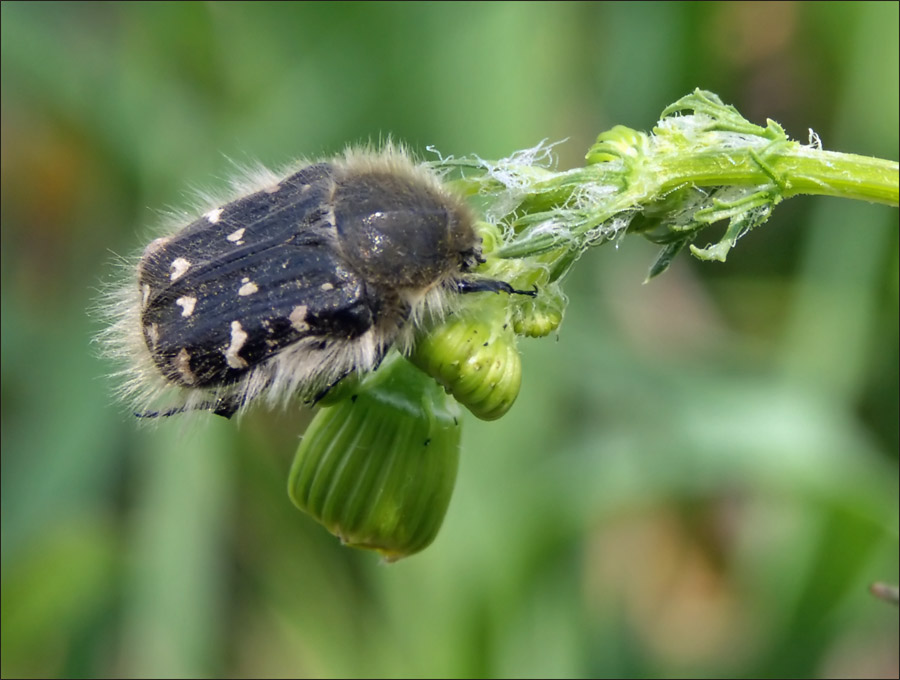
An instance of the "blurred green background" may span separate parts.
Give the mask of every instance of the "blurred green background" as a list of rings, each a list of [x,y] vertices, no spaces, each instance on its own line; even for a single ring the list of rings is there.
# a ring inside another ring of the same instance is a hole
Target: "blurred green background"
[[[239,424],[201,415],[189,429],[175,419],[144,429],[110,395],[109,369],[90,341],[101,325],[87,314],[102,282],[115,278],[114,255],[139,251],[165,207],[186,205],[192,188],[222,187],[236,160],[280,164],[389,134],[418,150],[496,158],[546,139],[559,140],[560,168],[578,165],[595,135],[617,123],[649,130],[664,107],[697,86],[712,89],[757,124],[771,117],[804,142],[813,127],[827,148],[898,159],[898,3],[459,3],[441,4],[91,3],[2,3],[2,674],[7,676],[654,676],[667,675],[898,677],[898,611],[866,593],[871,581],[898,581],[898,212],[892,208],[821,198],[798,198],[780,207],[767,225],[742,240],[725,265],[682,259],[652,284],[641,285],[656,249],[636,237],[586,254],[566,284],[571,303],[558,338],[522,342],[525,381],[517,406],[498,423],[465,422],[459,482],[442,533],[424,553],[387,567],[374,555],[348,549],[291,505],[285,492],[287,467],[311,412],[252,413]]]

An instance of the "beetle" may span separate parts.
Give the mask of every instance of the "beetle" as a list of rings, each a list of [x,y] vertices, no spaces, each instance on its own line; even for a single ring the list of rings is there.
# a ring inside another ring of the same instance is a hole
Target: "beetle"
[[[183,227],[152,241],[144,250],[125,289],[108,297],[107,310],[114,320],[104,339],[113,354],[125,360],[123,393],[139,405],[139,416],[153,417],[203,409],[229,418],[262,395],[271,403],[282,403],[295,396],[313,403],[346,375],[374,370],[393,346],[408,352],[416,325],[427,317],[441,317],[453,309],[458,293],[499,292],[535,295],[535,291],[518,291],[506,282],[476,277],[472,271],[483,261],[471,210],[426,167],[414,164],[403,150],[390,146],[380,151],[356,150],[330,161],[307,164],[283,176],[261,171],[230,200],[219,203]]]

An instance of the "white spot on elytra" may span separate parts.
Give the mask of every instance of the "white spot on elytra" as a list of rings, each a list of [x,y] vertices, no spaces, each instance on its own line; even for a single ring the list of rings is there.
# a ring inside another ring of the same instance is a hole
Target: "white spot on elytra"
[[[238,291],[238,296],[247,296],[257,292],[259,289],[257,285],[249,280],[249,278],[245,277],[242,280],[242,284]]]
[[[151,291],[149,284],[143,284],[141,288],[142,297],[141,304],[142,309],[146,309],[148,304]]]
[[[227,236],[226,239],[240,246],[243,242],[242,239],[245,232],[245,228],[240,228]]]
[[[190,385],[196,383],[196,376],[192,371],[190,367],[190,353],[183,347],[176,356],[173,362],[174,367],[184,383]]]
[[[320,290],[325,291],[329,291],[333,289],[334,289],[334,285],[332,283],[326,282],[322,284],[321,283]]]
[[[332,227],[336,227],[336,217],[334,211],[334,207],[332,204],[328,209],[323,216],[323,221],[328,225]]]
[[[171,239],[171,237],[162,237],[152,240],[147,246],[144,251],[142,255],[142,259],[146,258],[154,253],[160,249],[168,243]]]
[[[263,190],[267,193],[272,194],[277,192],[281,189],[281,185],[282,184],[278,183],[268,187]]]
[[[216,224],[219,220],[223,212],[223,208],[217,208],[212,210],[211,210],[203,215],[207,220],[211,224]]]
[[[144,330],[145,338],[148,346],[151,350],[155,348],[159,339],[159,333],[158,326],[155,322],[145,325]]]
[[[192,264],[184,258],[179,257],[174,260],[173,261],[170,266],[171,271],[169,280],[174,281],[184,275]]]
[[[226,362],[229,367],[236,369],[246,368],[249,364],[245,359],[239,356],[240,351],[248,338],[248,334],[243,330],[240,322],[235,320],[231,322],[231,338],[229,346],[223,352]]]
[[[195,297],[184,296],[175,300],[175,304],[182,307],[182,316],[187,317],[191,316],[194,310],[197,300]]]
[[[308,309],[306,305],[299,305],[294,308],[289,316],[289,319],[293,327],[298,331],[302,332],[309,329],[309,325],[306,321],[306,318]]]
[[[145,269],[151,260],[155,257],[156,253],[164,247],[171,239],[170,237],[161,237],[150,242],[144,250],[138,265],[138,274],[139,280],[143,278]]]

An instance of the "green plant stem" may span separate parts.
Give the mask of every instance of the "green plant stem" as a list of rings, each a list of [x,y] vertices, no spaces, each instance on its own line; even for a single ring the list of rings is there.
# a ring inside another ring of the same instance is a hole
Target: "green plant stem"
[[[565,205],[586,186],[602,186],[612,188],[603,203],[581,207],[582,218],[571,221],[565,231],[548,230],[544,234],[513,240],[500,249],[497,256],[505,258],[526,257],[557,249],[561,238],[567,239],[585,234],[618,214],[631,209],[640,209],[682,187],[742,187],[775,190],[779,200],[799,195],[819,195],[867,201],[898,206],[898,162],[882,159],[810,148],[795,142],[773,143],[761,153],[749,144],[744,148],[730,148],[726,151],[708,150],[694,152],[678,149],[668,153],[649,153],[626,171],[616,162],[606,162],[561,173],[532,168],[533,180],[519,207],[520,216],[513,223],[516,232],[559,216],[558,206]],[[491,190],[490,184],[482,183],[481,188]]]
[[[781,181],[783,199],[803,194],[830,196],[881,203],[898,207],[898,174],[900,167],[897,162],[857,155],[812,149],[791,142],[784,151],[777,150],[769,152],[764,160]],[[697,186],[760,186],[772,180],[749,151],[737,150],[729,152],[679,153],[659,161],[654,169],[658,177],[657,193],[664,194],[687,183]]]
[[[741,236],[765,222],[779,202],[800,194],[831,196],[899,206],[900,168],[897,162],[826,150],[791,140],[776,122],[769,120],[765,127],[753,124],[711,92],[696,90],[667,108],[652,133],[642,133],[620,125],[602,133],[586,155],[587,166],[560,172],[552,170],[551,146],[543,144],[494,162],[477,158],[443,159],[434,165],[462,172],[454,184],[465,194],[478,197],[487,207],[486,218],[503,230],[487,272],[522,285],[539,285],[562,279],[584,249],[636,233],[664,247],[649,273],[651,278],[664,271],[676,254],[687,247],[698,259],[724,261]],[[720,241],[702,248],[692,244],[704,228],[721,220],[729,223]]]

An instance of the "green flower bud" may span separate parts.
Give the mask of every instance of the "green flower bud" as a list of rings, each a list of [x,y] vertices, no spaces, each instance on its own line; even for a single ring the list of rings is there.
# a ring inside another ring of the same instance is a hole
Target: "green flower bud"
[[[503,236],[501,230],[498,225],[482,221],[476,224],[477,233],[481,241],[481,256],[488,257],[495,251],[501,247],[503,243]]]
[[[334,385],[320,398],[316,401],[316,405],[321,407],[333,406],[359,392],[362,381],[362,377],[356,373],[351,373],[340,380]]]
[[[516,334],[531,337],[543,337],[550,334],[558,328],[562,321],[567,301],[558,283],[551,283],[542,288],[536,298],[519,303],[513,319],[513,328]]]
[[[461,409],[434,381],[396,354],[361,382],[349,396],[332,406],[320,409],[307,430],[298,449],[289,475],[288,492],[293,502],[349,546],[376,550],[390,562],[415,553],[429,545],[438,533],[450,501],[458,467]]]
[[[516,400],[521,383],[521,361],[516,345],[516,337],[508,316],[504,298],[499,296],[489,301],[463,310],[460,314],[450,317],[419,338],[409,360],[431,376],[477,417],[484,420],[494,420],[505,414]]]
[[[629,166],[638,155],[644,152],[647,142],[646,135],[623,125],[617,125],[612,128],[600,134],[595,143],[590,149],[585,157],[589,165],[621,159]]]

